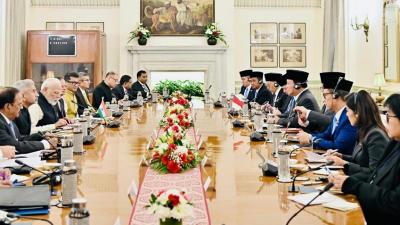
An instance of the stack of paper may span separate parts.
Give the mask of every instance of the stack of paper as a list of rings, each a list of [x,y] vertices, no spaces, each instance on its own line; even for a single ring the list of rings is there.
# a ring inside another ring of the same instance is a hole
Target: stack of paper
[[[324,156],[314,153],[314,152],[307,151],[305,152],[306,156],[305,159],[310,163],[326,163],[327,161]]]
[[[19,160],[32,167],[39,167],[43,165],[46,161],[42,161],[40,157],[32,157],[30,158],[19,158]],[[10,167],[14,167],[21,166],[15,162],[15,159],[11,159],[9,160],[4,160],[0,161],[0,168]]]
[[[337,175],[338,173],[338,171],[331,171],[325,167],[322,168],[316,171],[314,171],[314,174],[328,176],[331,174],[333,175]]]
[[[311,203],[311,205],[314,205],[328,203],[338,201],[338,200],[343,201],[342,199],[332,194],[326,192],[320,196]],[[294,201],[303,205],[305,205],[310,201],[316,196],[320,193],[318,192],[312,192],[314,193],[303,194],[292,196],[290,196],[287,198],[293,201]]]
[[[360,208],[359,207],[359,205],[355,203],[348,202],[344,200],[338,200],[336,201],[323,204],[323,207],[330,208],[342,211],[348,211],[356,209]]]

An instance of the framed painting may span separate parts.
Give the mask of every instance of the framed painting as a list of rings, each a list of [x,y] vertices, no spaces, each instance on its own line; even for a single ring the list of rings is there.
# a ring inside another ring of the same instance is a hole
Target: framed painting
[[[274,68],[278,67],[278,47],[276,46],[260,46],[254,45],[256,46],[251,46],[250,51],[250,64],[252,68]]]
[[[152,32],[152,35],[161,36],[203,36],[205,25],[215,22],[215,0],[140,0],[140,22]]]
[[[253,44],[277,44],[278,42],[278,24],[276,23],[260,22],[253,22],[255,23],[250,23],[250,43]]]
[[[76,30],[97,30],[103,32],[104,32],[104,22],[76,22]]]
[[[46,22],[46,30],[75,30],[75,23],[73,22]]]
[[[304,46],[280,46],[280,67],[285,68],[305,68],[306,66],[306,47]]]
[[[280,23],[279,26],[279,39],[280,44],[306,44],[306,24],[304,23]]]

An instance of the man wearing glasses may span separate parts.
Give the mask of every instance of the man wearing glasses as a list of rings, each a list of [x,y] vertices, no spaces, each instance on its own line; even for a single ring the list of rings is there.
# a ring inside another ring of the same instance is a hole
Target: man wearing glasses
[[[66,90],[64,98],[65,102],[67,106],[66,114],[67,118],[71,119],[75,118],[78,112],[77,97],[76,99],[75,93],[77,90],[79,86],[79,76],[77,73],[73,72],[67,72],[69,73],[65,74],[64,79],[66,82]]]
[[[76,92],[75,93],[76,99],[77,97],[78,109],[78,114],[81,115],[82,115],[86,107],[87,109],[93,110],[92,106],[89,100],[89,95],[88,91],[90,87],[90,78],[89,74],[82,72],[78,73],[80,76],[80,81],[79,86]]]
[[[117,86],[119,77],[118,76],[115,72],[111,71],[106,74],[105,78],[100,84],[95,87],[93,94],[93,100],[92,104],[95,109],[97,109],[100,105],[102,101],[103,98],[105,102],[109,102],[111,103],[113,96],[112,89],[116,87]]]

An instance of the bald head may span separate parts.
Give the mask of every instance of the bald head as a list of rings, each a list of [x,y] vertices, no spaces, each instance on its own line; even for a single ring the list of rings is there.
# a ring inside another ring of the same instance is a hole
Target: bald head
[[[59,100],[61,96],[62,88],[60,80],[56,78],[47,78],[43,83],[41,87],[41,92],[46,98],[50,103],[54,103]]]

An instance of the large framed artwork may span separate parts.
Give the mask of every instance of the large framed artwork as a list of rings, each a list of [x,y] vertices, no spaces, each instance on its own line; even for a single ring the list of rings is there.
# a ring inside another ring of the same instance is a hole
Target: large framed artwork
[[[254,45],[256,46],[251,46],[250,51],[250,55],[251,61],[250,59],[250,64],[252,68],[274,68],[278,67],[278,47],[276,46],[260,46]]]
[[[254,23],[250,23],[250,43],[253,44],[277,44],[278,42],[278,25],[277,23],[263,22],[252,22]]]
[[[304,23],[280,23],[279,26],[279,39],[280,44],[305,44],[306,42],[306,24]]]
[[[305,68],[306,66],[306,47],[304,46],[280,46],[280,67],[285,68]]]
[[[215,0],[140,0],[140,22],[151,30],[152,35],[165,36],[202,36],[204,32],[204,28],[206,25],[215,21]]]

